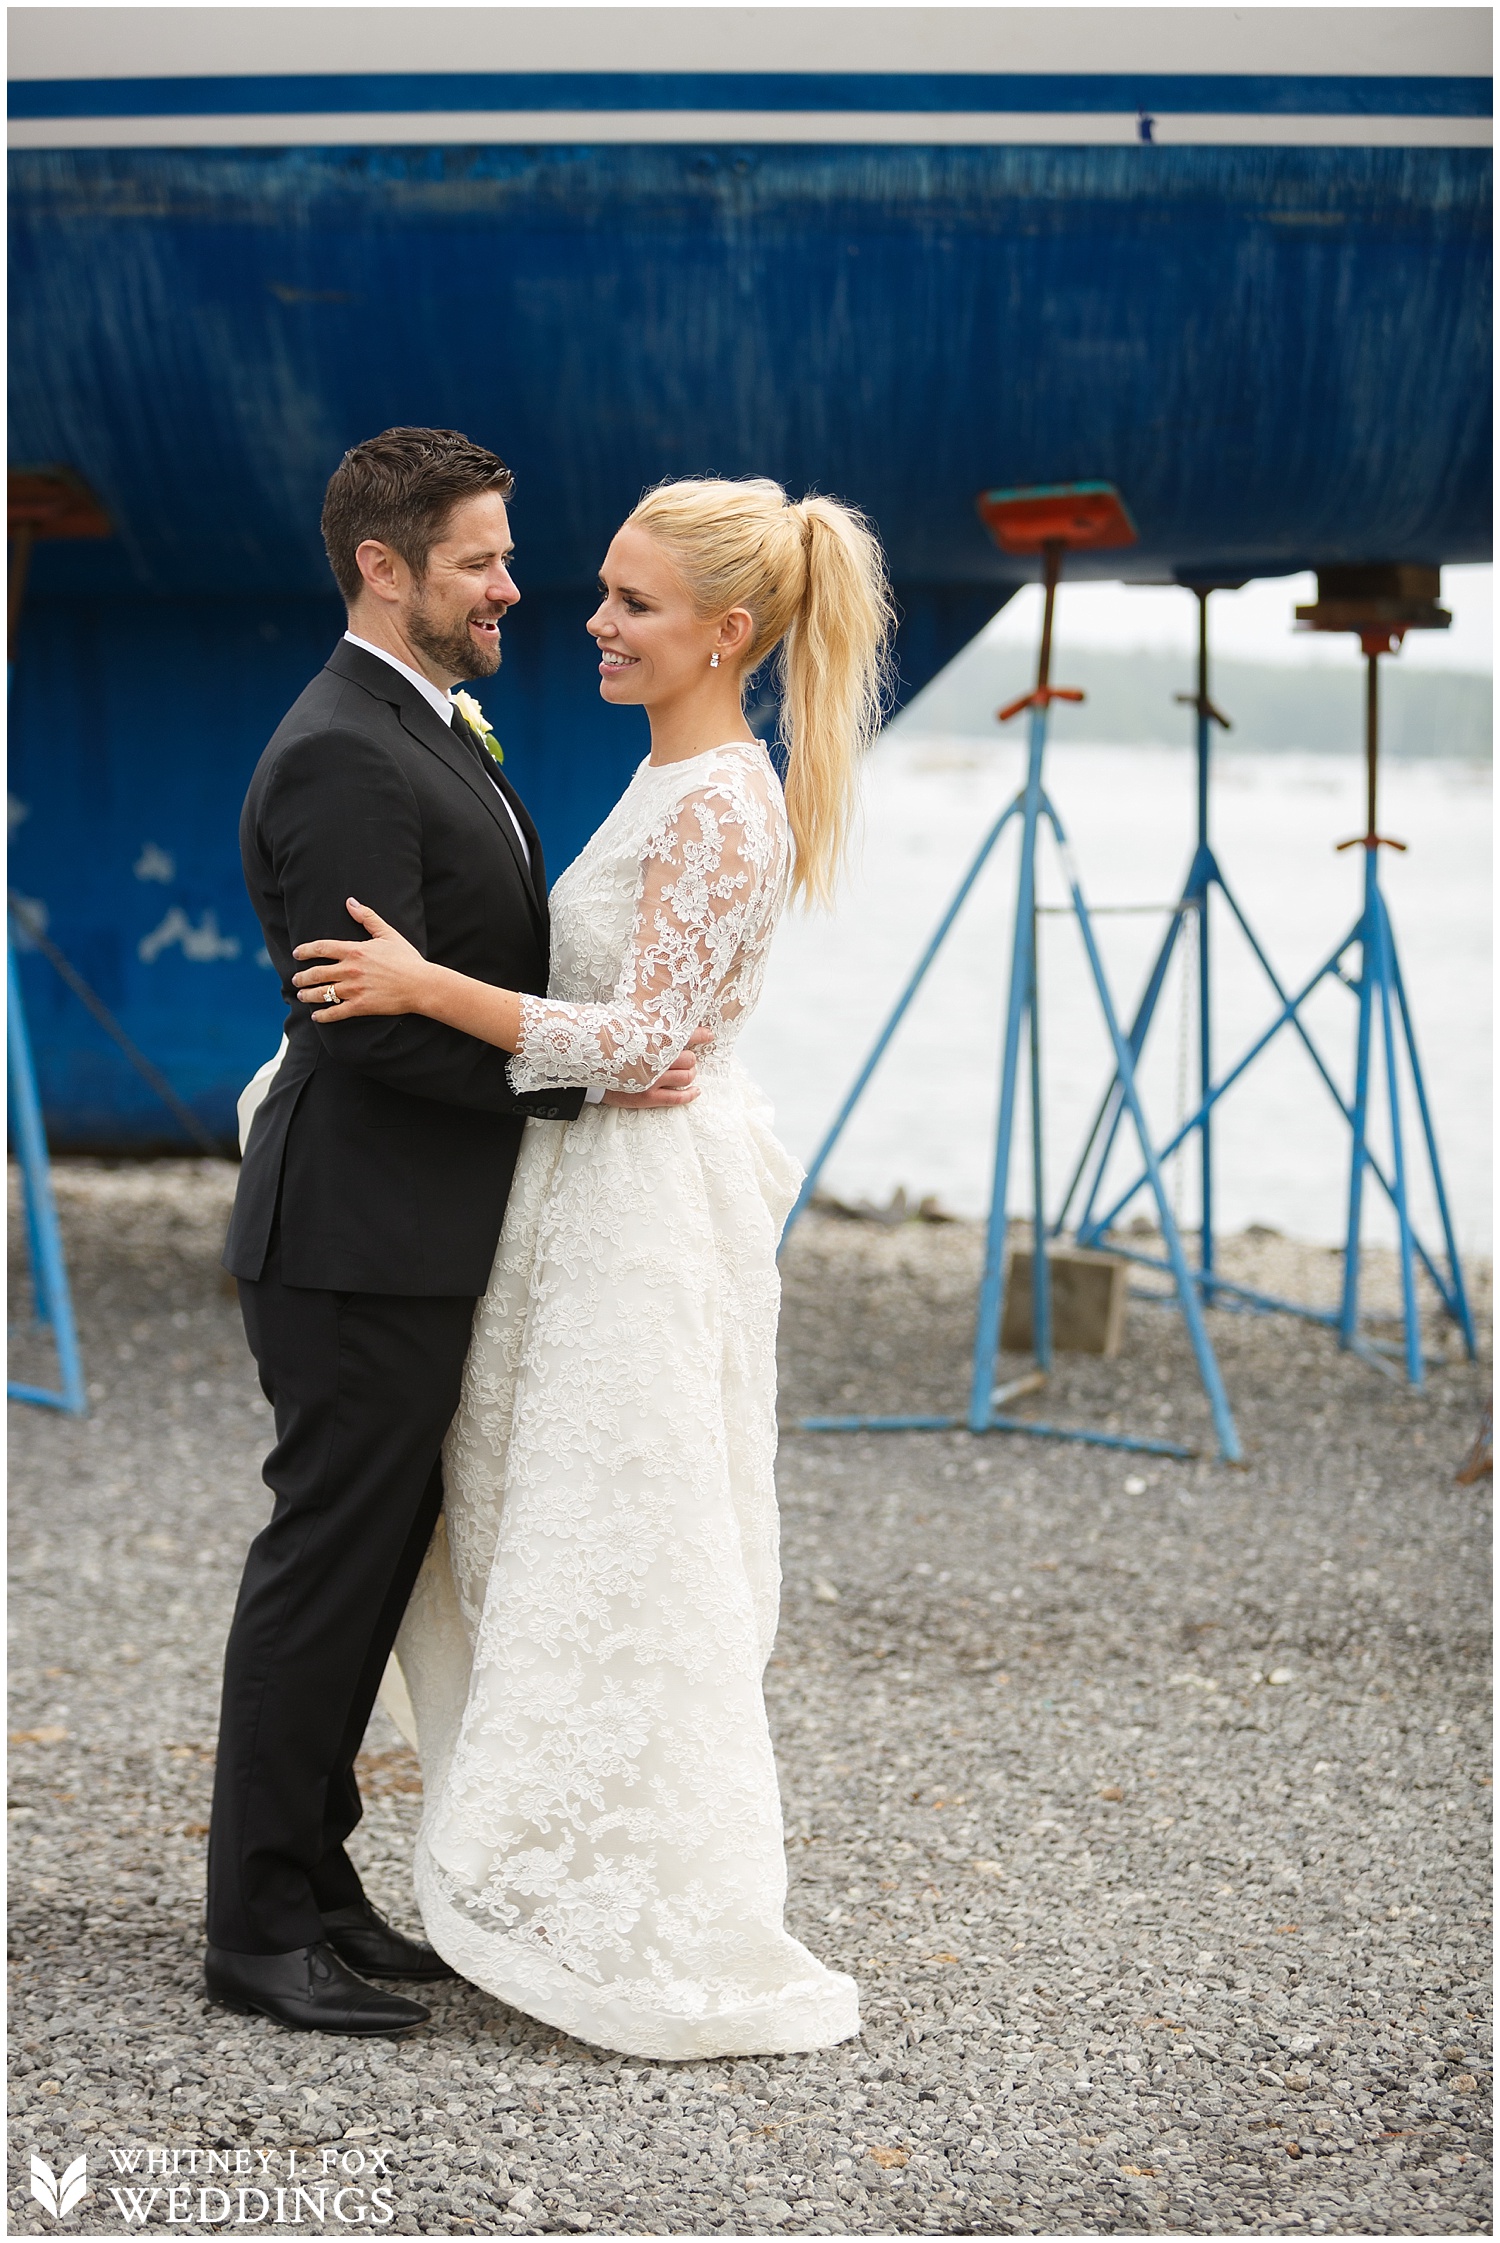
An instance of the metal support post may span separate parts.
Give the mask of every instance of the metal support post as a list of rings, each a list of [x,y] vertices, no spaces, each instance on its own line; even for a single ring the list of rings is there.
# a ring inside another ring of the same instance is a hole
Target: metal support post
[[[1050,540],[1044,550],[1044,614],[1036,686],[1032,694],[1002,712],[1002,721],[1022,707],[1030,708],[1027,778],[1020,802],[1022,826],[1010,978],[1002,1053],[1002,1075],[984,1268],[976,1325],[968,1423],[972,1432],[983,1432],[989,1423],[1002,1318],[1008,1187],[1022,1024],[1029,1005],[1034,977],[1036,839],[1042,804],[1042,773],[1047,731],[1052,631],[1061,549]],[[1044,1214],[1040,1204],[1034,1208],[1034,1264],[1040,1264]]]
[[[1045,1374],[1051,1371],[1053,1358],[1050,1272],[1047,1255],[1047,1228],[1043,1214],[1045,1206],[1043,1108],[1039,996],[1039,954],[1037,912],[1033,906],[1030,947],[1031,976],[1027,1000],[1030,1032],[1028,1069],[1031,1099],[1032,1205],[1034,1211],[1032,1269],[1033,1319],[1033,1350],[1039,1371]]]
[[[1425,1371],[1415,1279],[1418,1255],[1435,1280],[1442,1304],[1458,1324],[1471,1357],[1474,1351],[1472,1319],[1450,1219],[1427,1098],[1398,965],[1393,931],[1379,880],[1379,851],[1385,847],[1404,852],[1405,844],[1380,834],[1378,826],[1379,658],[1400,644],[1401,626],[1384,624],[1360,633],[1366,661],[1366,831],[1338,848],[1362,847],[1364,854],[1363,913],[1350,941],[1360,943],[1355,1085],[1351,1117],[1351,1159],[1339,1343],[1385,1370],[1383,1356],[1362,1336],[1360,1316],[1364,1171],[1376,1168],[1368,1143],[1371,1101],[1371,1057],[1377,1012],[1381,1038],[1387,1119],[1391,1140],[1392,1174],[1388,1191],[1396,1216],[1401,1287],[1404,1361],[1408,1383],[1421,1388]],[[1401,1111],[1400,1049],[1403,1044],[1422,1124],[1424,1141],[1447,1250],[1448,1282],[1445,1286],[1416,1235],[1410,1214],[1405,1135]]]
[[[28,1032],[12,945],[8,942],[8,1066],[11,1130],[22,1174],[36,1320],[52,1328],[60,1372],[60,1392],[10,1381],[7,1396],[80,1416],[86,1413],[86,1395],[69,1285],[51,1184],[47,1147]]]
[[[1363,910],[1355,934],[1362,957],[1357,992],[1357,1020],[1354,1093],[1350,1117],[1352,1140],[1347,1202],[1346,1237],[1339,1329],[1340,1345],[1349,1350],[1358,1343],[1363,1194],[1367,1162],[1369,1070],[1376,982],[1373,966],[1378,946],[1374,931],[1374,916],[1378,902],[1376,850],[1370,848],[1365,857]]]
[[[1208,679],[1208,586],[1198,586],[1198,670],[1196,704],[1197,824],[1196,868],[1202,866],[1201,885],[1195,898],[1198,947],[1199,1100],[1206,1099],[1212,1076],[1210,949],[1210,886],[1206,869],[1213,863],[1209,837],[1209,765],[1212,722],[1228,730],[1229,722],[1210,702]],[[1203,1276],[1205,1303],[1212,1303],[1215,1250],[1212,1136],[1213,1114],[1205,1104],[1200,1132],[1200,1239],[1199,1266]]]
[[[60,1392],[8,1382],[8,1397],[82,1416],[86,1411],[86,1396],[70,1291],[51,1184],[50,1163],[31,1047],[8,922],[7,927],[7,1029],[11,1135],[21,1167],[36,1321],[52,1327],[61,1377]],[[11,469],[8,476],[9,585],[8,590],[8,695],[33,548],[39,538],[107,538],[113,527],[91,490],[67,467]]]
[[[1138,1062],[1154,1019],[1176,944],[1190,915],[1197,921],[1199,1109],[1193,1125],[1199,1136],[1201,1204],[1199,1234],[1199,1268],[1204,1300],[1213,1303],[1215,1261],[1211,1083],[1212,1059],[1210,953],[1210,904],[1213,888],[1221,888],[1238,916],[1208,839],[1211,725],[1230,730],[1230,721],[1211,701],[1209,684],[1208,600],[1214,584],[1191,586],[1198,603],[1198,661],[1196,693],[1176,696],[1179,702],[1195,708],[1197,833],[1194,857],[1129,1031],[1131,1057]],[[1095,1220],[1094,1207],[1124,1112],[1117,1076],[1105,1091],[1056,1219],[1059,1226],[1066,1220],[1103,1133],[1091,1183],[1079,1220],[1079,1243],[1098,1244],[1104,1226]]]

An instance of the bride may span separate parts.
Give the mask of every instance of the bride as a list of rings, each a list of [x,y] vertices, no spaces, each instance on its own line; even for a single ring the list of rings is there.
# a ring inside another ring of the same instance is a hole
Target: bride
[[[647,709],[652,748],[613,811],[553,890],[549,996],[520,995],[433,965],[355,898],[348,907],[369,938],[302,945],[301,1001],[316,1006],[336,963],[338,1002],[318,1023],[416,1011],[502,1048],[518,1091],[565,1083],[639,1091],[703,1035],[696,1102],[644,1114],[590,1104],[574,1122],[529,1121],[489,1286],[477,1309],[460,1406],[444,1447],[445,1509],[397,1642],[423,1766],[425,1801],[414,1876],[428,1938],[455,1970],[516,2008],[592,2043],[650,2059],[809,2051],[858,2032],[857,1986],[821,1964],[783,1928],[786,1876],[778,1786],[761,1685],[778,1618],[779,1565],[774,1485],[776,1245],[800,1178],[733,1049],[760,992],[771,938],[789,895],[830,896],[853,808],[859,758],[877,725],[891,610],[880,549],[862,518],[825,497],[793,503],[770,481],[669,482],[646,496],[611,542],[592,620],[604,700]],[[787,757],[785,789],[741,709],[746,680],[778,652]]]

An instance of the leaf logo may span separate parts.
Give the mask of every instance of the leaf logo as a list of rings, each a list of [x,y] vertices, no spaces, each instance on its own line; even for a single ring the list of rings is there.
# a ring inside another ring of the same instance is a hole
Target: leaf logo
[[[68,2166],[59,2182],[48,2162],[32,2152],[31,2159],[32,2195],[55,2221],[68,2217],[87,2192],[87,2158],[82,2155]]]

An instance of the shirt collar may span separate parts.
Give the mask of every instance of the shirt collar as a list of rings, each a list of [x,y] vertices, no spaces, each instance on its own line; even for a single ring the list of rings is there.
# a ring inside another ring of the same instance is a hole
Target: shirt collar
[[[344,635],[346,641],[384,661],[414,685],[450,728],[455,714],[454,706],[449,696],[422,674],[384,649],[347,630]]]

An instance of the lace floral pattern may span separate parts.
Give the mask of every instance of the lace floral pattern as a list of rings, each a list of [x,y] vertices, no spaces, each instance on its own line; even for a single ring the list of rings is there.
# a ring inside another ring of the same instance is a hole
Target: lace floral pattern
[[[680,1054],[694,1029],[710,1027],[722,1054],[726,1033],[758,999],[769,944],[785,899],[789,854],[779,786],[762,748],[747,742],[661,769],[646,765],[583,856],[560,881],[553,902],[553,971],[548,1000],[522,995],[522,1042],[509,1070],[517,1091],[540,1090],[561,1083],[628,1089],[646,1088]],[[621,851],[628,853],[635,875],[630,929],[623,949],[616,938]],[[651,820],[644,835],[638,829],[643,810]],[[603,882],[614,891],[605,905]]]
[[[427,1934],[456,1968],[509,2003],[582,2038],[648,2058],[769,2053],[823,2046],[858,2031],[857,1991],[783,1930],[786,1881],[778,1787],[761,1688],[780,1593],[774,1484],[776,1240],[800,1178],[731,1049],[757,994],[787,885],[788,846],[779,786],[761,748],[738,744],[676,766],[643,769],[554,893],[551,994],[529,1004],[517,1086],[568,1079],[633,1084],[657,1075],[700,1022],[717,1037],[696,1104],[648,1114],[591,1106],[572,1124],[530,1121],[490,1285],[478,1308],[460,1408],[445,1450],[445,1516],[403,1626],[398,1652],[414,1705],[427,1794],[415,1874]]]

